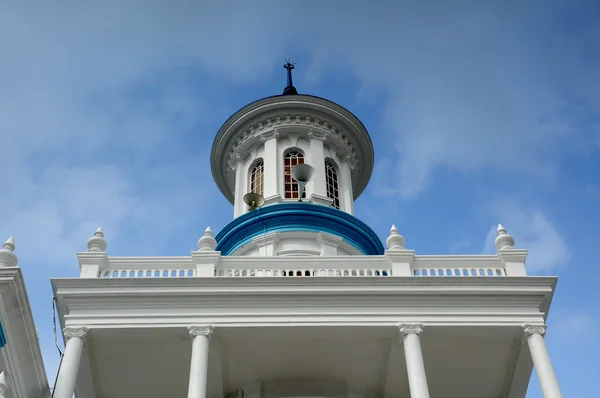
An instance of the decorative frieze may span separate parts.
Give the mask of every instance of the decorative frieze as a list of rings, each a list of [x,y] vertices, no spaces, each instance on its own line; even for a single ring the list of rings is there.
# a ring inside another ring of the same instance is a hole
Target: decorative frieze
[[[349,137],[341,130],[335,126],[319,119],[308,116],[293,115],[282,115],[255,122],[256,123],[249,127],[236,139],[227,152],[227,162],[230,169],[233,170],[237,167],[238,162],[239,150],[248,142],[257,138],[262,142],[277,137],[276,130],[269,130],[276,126],[283,126],[297,124],[301,124],[302,118],[305,125],[317,128],[310,130],[309,135],[311,138],[323,140],[330,134],[335,137],[341,153],[352,169],[356,169],[359,162],[358,159],[359,156],[356,150],[356,143],[350,141]]]

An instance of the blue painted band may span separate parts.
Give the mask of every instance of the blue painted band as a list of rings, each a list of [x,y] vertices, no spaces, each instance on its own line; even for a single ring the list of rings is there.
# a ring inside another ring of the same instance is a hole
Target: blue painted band
[[[5,346],[7,342],[3,327],[2,326],[2,325],[0,321],[0,348]]]
[[[216,237],[218,243],[216,249],[221,251],[222,255],[230,255],[256,237],[268,232],[300,231],[323,232],[340,237],[366,255],[379,255],[384,254],[384,248],[379,238],[372,229],[352,215],[331,207],[306,203],[290,202],[266,206],[258,210],[252,211],[236,218],[223,228]]]

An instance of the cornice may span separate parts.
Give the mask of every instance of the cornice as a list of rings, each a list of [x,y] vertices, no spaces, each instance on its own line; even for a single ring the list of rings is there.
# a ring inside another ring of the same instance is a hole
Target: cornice
[[[228,200],[233,203],[233,187],[231,177],[226,174],[235,164],[237,155],[246,153],[253,142],[266,138],[270,138],[274,131],[283,132],[289,127],[304,129],[307,135],[311,132],[316,137],[322,137],[339,149],[343,156],[347,156],[349,164],[354,167],[353,179],[354,199],[358,198],[367,185],[371,175],[374,163],[373,144],[364,125],[351,112],[337,104],[322,98],[305,95],[277,96],[265,98],[254,102],[244,107],[235,113],[223,124],[214,141],[211,152],[211,168],[218,187]]]
[[[525,294],[537,291],[541,288],[553,292],[558,278],[553,276],[499,277],[472,277],[468,276],[460,277],[410,277],[322,277],[300,278],[249,277],[221,278],[210,277],[202,278],[195,277],[183,278],[125,278],[121,279],[99,278],[51,278],[51,284],[57,289],[76,289],[95,288],[108,289],[116,287],[121,288],[184,288],[201,289],[211,287],[246,287],[250,289],[254,288],[260,291],[270,287],[280,288],[285,291],[292,287],[303,288],[315,287],[329,289],[336,287],[347,288],[352,291],[371,290],[388,287],[395,289],[401,287],[418,289],[420,292],[427,293],[429,289],[459,289],[474,290],[484,288],[496,289],[510,293],[513,288]]]
[[[39,339],[23,277],[20,267],[6,267],[0,269],[0,299],[2,309],[0,316],[2,320],[8,344],[2,348],[8,357],[17,357],[8,360],[19,364],[19,371],[24,371],[23,378],[19,378],[21,385],[17,387],[22,391],[24,387],[29,393],[36,392],[43,396],[50,390],[39,344]]]

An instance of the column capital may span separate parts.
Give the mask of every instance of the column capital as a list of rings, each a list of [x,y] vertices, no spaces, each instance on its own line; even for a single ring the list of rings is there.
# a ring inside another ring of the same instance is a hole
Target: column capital
[[[195,337],[200,336],[204,336],[210,339],[214,331],[214,327],[210,325],[205,325],[207,326],[190,326],[189,325],[188,330],[191,336]]]
[[[423,331],[423,325],[421,324],[401,324],[397,326],[400,337],[403,337],[410,334],[415,334],[419,337],[422,335]]]
[[[65,327],[63,330],[64,335],[67,340],[74,337],[82,339],[87,335],[88,329],[87,327]]]
[[[523,329],[526,336],[527,337],[534,334],[538,334],[542,336],[543,337],[546,333],[547,326],[545,325],[539,325],[525,324],[527,325],[523,325]]]

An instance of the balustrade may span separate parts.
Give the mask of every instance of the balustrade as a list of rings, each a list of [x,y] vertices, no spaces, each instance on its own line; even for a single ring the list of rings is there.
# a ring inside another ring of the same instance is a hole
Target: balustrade
[[[209,273],[200,275],[221,277],[393,277],[392,267],[386,256],[364,256],[314,257],[287,257],[283,260],[277,257],[217,257],[213,264],[209,264]],[[420,277],[507,277],[507,270],[495,255],[480,256],[415,256],[410,265],[410,274],[403,274]],[[110,258],[98,268],[97,276],[103,278],[178,278],[197,277],[197,266],[189,257],[119,258]]]

